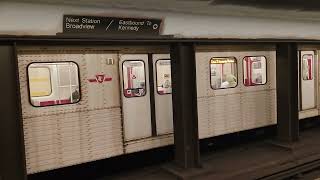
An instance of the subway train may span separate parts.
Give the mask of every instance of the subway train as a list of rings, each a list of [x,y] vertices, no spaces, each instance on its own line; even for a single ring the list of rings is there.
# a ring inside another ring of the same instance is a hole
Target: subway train
[[[32,174],[78,164],[169,145],[173,143],[173,124],[170,55],[168,46],[94,46],[90,47],[80,46],[19,46],[17,51],[22,112],[25,149],[27,174]],[[195,45],[199,138],[202,139],[277,124],[276,101],[276,46],[271,44],[263,45]],[[302,119],[319,115],[318,84],[318,47],[306,46],[299,46],[299,104],[299,118]]]

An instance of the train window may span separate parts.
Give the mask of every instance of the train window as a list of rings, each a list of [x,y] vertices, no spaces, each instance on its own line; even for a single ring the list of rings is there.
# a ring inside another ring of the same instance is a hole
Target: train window
[[[54,63],[33,63],[28,66],[28,74],[29,84],[30,100],[32,105],[38,107],[76,103],[80,100],[79,78],[78,71],[78,66],[73,62],[58,62]]]
[[[157,90],[158,94],[162,95],[166,94],[170,94],[172,93],[171,78],[171,64],[169,59],[160,59],[156,61],[156,78]]]
[[[128,60],[124,61],[122,66],[123,74],[123,86],[124,96],[128,98],[133,97],[141,97],[145,95],[146,93],[146,86],[145,69],[145,65],[143,61],[141,60]]]
[[[233,88],[237,86],[237,61],[235,57],[212,57],[210,60],[210,70],[211,84],[211,88],[215,90],[220,89]]]
[[[303,80],[312,80],[313,78],[313,55],[311,54],[305,54],[304,56],[303,54],[302,61],[302,76]]]
[[[251,86],[262,85],[266,84],[267,80],[267,72],[266,57],[264,56],[247,56],[243,58],[243,68],[244,72],[243,73],[244,85],[247,86]]]

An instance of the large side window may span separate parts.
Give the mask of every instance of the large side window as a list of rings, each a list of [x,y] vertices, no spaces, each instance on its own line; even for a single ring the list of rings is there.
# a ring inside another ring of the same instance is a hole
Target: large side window
[[[145,65],[143,61],[141,60],[128,60],[124,61],[122,66],[123,76],[123,88],[124,96],[129,98],[130,97],[140,97],[145,95],[146,93],[146,84],[145,69]]]
[[[210,60],[210,73],[211,85],[212,89],[216,90],[217,89],[221,89],[232,88],[237,86],[237,61],[235,57],[212,57]]]
[[[311,54],[305,54],[304,56],[303,54],[302,61],[302,76],[303,80],[312,80],[313,78],[313,55]]]
[[[32,105],[37,107],[54,105],[58,105],[76,103],[80,100],[79,77],[78,70],[78,66],[73,62],[57,62],[53,63],[33,63],[28,66],[28,75],[29,85],[30,101]]]
[[[243,58],[243,68],[244,72],[243,73],[244,85],[247,86],[251,86],[262,85],[266,84],[267,80],[267,70],[266,57],[262,56],[247,56]]]
[[[168,59],[160,59],[156,61],[156,78],[157,90],[158,94],[163,95],[172,93],[171,78],[171,67],[170,60]]]

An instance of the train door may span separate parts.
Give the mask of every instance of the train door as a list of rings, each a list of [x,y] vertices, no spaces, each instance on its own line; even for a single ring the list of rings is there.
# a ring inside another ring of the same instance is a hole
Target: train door
[[[124,54],[120,56],[120,61],[119,65],[121,77],[122,95],[123,118],[124,136],[126,141],[136,140],[144,138],[172,133],[173,129],[172,102],[171,91],[172,91],[171,84],[171,68],[169,54],[152,54],[152,56],[145,54]]]
[[[315,84],[315,73],[314,73],[316,65],[315,59],[315,55],[314,51],[300,51],[300,95],[301,93],[300,100],[300,106],[301,110],[303,110],[312,109],[316,107]]]
[[[154,78],[154,88],[155,108],[156,130],[157,135],[167,134],[172,133],[173,129],[173,125],[172,102],[172,97],[171,92],[172,94],[171,77],[171,65],[170,58],[169,54],[153,54],[152,58],[153,62]]]
[[[148,54],[124,54],[120,56],[119,66],[120,70],[122,101],[123,120],[124,136],[124,140],[127,141],[150,137],[152,136],[151,114],[150,107],[150,100],[149,83],[148,60]]]

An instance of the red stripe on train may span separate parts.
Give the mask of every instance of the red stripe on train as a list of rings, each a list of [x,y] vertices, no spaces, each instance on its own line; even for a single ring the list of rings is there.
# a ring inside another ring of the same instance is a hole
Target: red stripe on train
[[[71,102],[71,100],[69,99],[65,99],[61,100],[57,100],[43,101],[40,102],[40,106],[48,106],[52,105],[65,104],[70,104]]]

